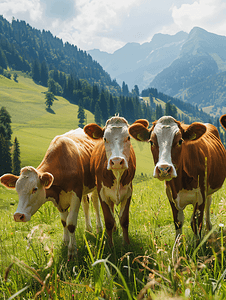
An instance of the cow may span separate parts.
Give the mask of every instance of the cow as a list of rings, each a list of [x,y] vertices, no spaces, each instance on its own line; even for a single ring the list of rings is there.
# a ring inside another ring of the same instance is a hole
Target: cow
[[[132,181],[135,175],[136,163],[136,159],[134,150],[131,144],[130,137],[128,130],[129,125],[125,118],[117,116],[115,116],[107,120],[105,127],[102,128],[98,125],[94,123],[89,124],[84,127],[85,133],[92,138],[99,141],[94,148],[91,157],[91,173],[95,180],[99,197],[103,212],[105,223],[106,231],[108,235],[110,246],[113,246],[112,232],[115,228],[114,205],[120,205],[120,211],[119,216],[120,224],[122,228],[124,241],[128,244],[130,243],[128,234],[129,218],[129,209],[132,193]]]
[[[80,204],[82,200],[86,224],[86,229],[91,231],[91,223],[89,215],[89,205],[87,197],[90,192],[96,213],[97,228],[102,230],[102,223],[100,217],[98,196],[94,180],[91,175],[90,170],[90,160],[91,154],[96,143],[87,136],[81,128],[70,131],[62,135],[57,136],[52,140],[42,161],[38,167],[27,166],[21,169],[20,176],[16,176],[12,174],[6,174],[0,177],[0,182],[8,188],[15,188],[19,196],[19,201],[17,209],[14,215],[15,222],[27,222],[46,201],[52,201],[59,211],[64,229],[63,241],[68,245],[68,258],[73,258],[77,253],[75,233]]]
[[[224,116],[223,114],[220,118],[220,122],[221,124],[224,128],[226,131],[226,113]]]
[[[183,211],[188,204],[192,204],[194,208],[191,220],[191,226],[198,242],[200,241],[204,210],[206,214],[206,226],[207,230],[211,229],[210,215],[211,195],[218,190],[222,186],[226,176],[226,169],[221,167],[226,164],[226,150],[221,142],[217,128],[210,124],[204,124],[197,122],[187,125],[180,122],[170,116],[162,116],[159,120],[155,121],[149,130],[148,127],[138,123],[130,126],[128,130],[131,136],[140,141],[145,141],[150,143],[153,158],[155,166],[153,176],[154,177],[165,181],[166,191],[172,210],[176,232],[176,237],[182,233],[182,228],[184,221],[184,215]]]

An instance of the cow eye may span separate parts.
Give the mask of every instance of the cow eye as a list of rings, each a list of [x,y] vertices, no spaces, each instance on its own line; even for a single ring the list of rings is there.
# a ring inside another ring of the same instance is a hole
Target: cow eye
[[[104,138],[105,143],[107,141],[105,137]]]
[[[33,188],[32,193],[33,194],[37,192],[38,188],[36,187],[37,188]]]
[[[180,139],[178,143],[179,146],[181,146],[183,142],[183,139]]]
[[[130,141],[130,136],[128,136],[128,141]]]

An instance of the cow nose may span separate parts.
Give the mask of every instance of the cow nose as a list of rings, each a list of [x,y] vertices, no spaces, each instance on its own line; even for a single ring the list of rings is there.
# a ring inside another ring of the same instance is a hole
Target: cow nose
[[[25,219],[25,215],[20,213],[15,213],[14,216],[14,220],[17,222],[25,222],[26,220]]]
[[[120,157],[117,157],[110,159],[110,169],[125,169],[126,167],[126,163],[124,158]]]
[[[159,165],[161,166],[157,166],[156,170],[157,174],[157,177],[163,178],[166,177],[170,177],[172,174],[173,170],[172,166],[168,165]]]

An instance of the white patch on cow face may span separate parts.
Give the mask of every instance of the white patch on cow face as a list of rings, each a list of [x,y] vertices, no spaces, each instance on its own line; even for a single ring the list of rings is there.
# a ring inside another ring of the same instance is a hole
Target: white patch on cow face
[[[106,154],[108,162],[107,167],[108,170],[117,171],[123,171],[128,168],[128,163],[130,155],[130,144],[131,146],[130,137],[128,132],[128,128],[126,124],[118,125],[120,126],[116,126],[108,125],[105,130],[104,135],[105,146]]]
[[[155,177],[159,177],[157,171],[158,167],[160,170],[162,166],[172,168],[172,172],[170,178],[171,179],[177,176],[176,170],[172,162],[171,153],[173,140],[176,133],[179,132],[179,128],[177,124],[172,117],[162,117],[156,124],[154,128],[154,134],[156,134],[159,148],[159,156],[158,161],[155,167],[153,175]]]
[[[31,216],[46,202],[46,194],[44,186],[41,183],[37,172],[31,169],[26,171],[22,173],[16,183],[16,190],[19,196],[19,201],[17,209],[14,215],[15,222],[16,221],[21,221],[25,222],[30,220]],[[20,219],[16,217],[19,215],[19,214],[24,216]]]

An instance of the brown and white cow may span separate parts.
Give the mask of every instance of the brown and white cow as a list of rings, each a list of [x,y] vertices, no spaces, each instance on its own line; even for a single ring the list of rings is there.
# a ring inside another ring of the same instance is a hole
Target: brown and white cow
[[[198,239],[200,239],[203,220],[204,208],[206,213],[206,226],[209,231],[211,228],[210,215],[211,195],[221,187],[226,177],[226,169],[221,167],[226,164],[226,151],[220,139],[216,127],[210,124],[204,124],[196,122],[190,125],[186,125],[181,123],[170,116],[165,116],[154,122],[152,127],[149,129],[141,124],[134,124],[129,127],[129,132],[133,137],[139,141],[143,141],[150,142],[153,158],[155,165],[153,177],[166,181],[166,192],[172,209],[176,232],[176,236],[182,232],[182,227],[184,220],[184,215],[183,210],[188,204],[192,204],[194,208],[191,220],[191,226]]]
[[[223,114],[220,118],[220,122],[221,124],[224,128],[226,131],[226,113],[224,116]]]
[[[99,212],[99,202],[94,180],[90,172],[90,159],[92,151],[96,143],[86,135],[82,129],[78,128],[62,135],[54,137],[41,163],[36,169],[30,166],[22,168],[19,177],[11,174],[5,174],[0,178],[0,182],[8,188],[15,188],[19,196],[19,203],[14,216],[15,221],[20,222],[25,222],[30,220],[31,216],[35,214],[38,209],[47,201],[52,201],[59,211],[61,216],[61,221],[64,227],[64,233],[63,240],[68,246],[68,257],[71,258],[75,255],[77,251],[75,237],[75,232],[80,204],[82,199],[84,213],[85,213],[86,226],[87,230],[91,230],[91,223],[89,215],[89,204],[87,201],[87,194],[92,192],[92,199],[96,213],[97,228],[102,228],[102,225]],[[68,212],[69,206],[71,210]]]
[[[128,228],[129,224],[129,209],[132,193],[132,180],[134,177],[136,166],[136,159],[134,151],[130,141],[130,137],[128,131],[128,123],[124,118],[116,116],[109,119],[106,123],[105,127],[103,128],[94,123],[86,125],[84,128],[85,133],[94,139],[98,139],[99,143],[95,147],[92,153],[91,160],[91,171],[92,175],[95,179],[105,221],[106,230],[109,237],[110,244],[113,245],[112,232],[115,226],[114,209],[114,205],[118,205],[121,204],[119,217],[121,226],[122,226],[124,240],[129,244]]]

